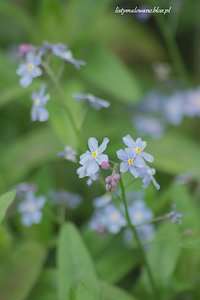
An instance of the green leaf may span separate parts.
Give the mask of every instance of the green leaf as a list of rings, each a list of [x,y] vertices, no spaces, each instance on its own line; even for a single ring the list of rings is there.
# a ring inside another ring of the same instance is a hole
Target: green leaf
[[[58,245],[57,261],[58,269],[58,290],[59,300],[64,300],[69,298],[80,283],[83,282],[89,286],[93,291],[97,292],[97,286],[96,275],[93,263],[91,259],[87,249],[82,240],[80,234],[73,224],[68,223],[62,227],[59,238]]]
[[[118,243],[113,242],[112,246],[107,249],[106,250],[103,255],[101,255],[99,259],[96,260],[96,269],[98,274],[100,278],[102,278],[108,282],[113,283],[120,281],[125,276],[134,269],[134,267],[138,264],[139,260],[138,252],[134,252],[133,249],[129,249],[123,245],[119,244],[119,240]],[[112,271],[115,270],[114,272]]]
[[[147,258],[149,262],[153,275],[158,287],[162,290],[162,287],[168,286],[169,281],[176,267],[181,253],[180,240],[180,235],[177,227],[175,224],[167,223],[161,226],[158,230],[154,239],[152,243],[149,247],[147,254]],[[142,279],[145,281],[145,286],[149,286],[149,282],[146,271],[144,268]],[[165,240],[168,235],[169,239]]]
[[[57,287],[56,282],[57,284],[56,276],[57,274],[56,269],[52,268],[47,268],[43,270],[34,288],[31,292],[28,299],[31,300],[56,300],[57,298]]]
[[[0,300],[23,300],[27,299],[30,292],[38,278],[42,268],[45,257],[45,252],[43,247],[39,244],[35,242],[26,242],[16,248],[13,248],[7,259],[1,266],[0,275]]]
[[[1,223],[4,216],[5,215],[8,208],[12,201],[14,200],[15,196],[16,193],[14,191],[10,191],[12,192],[9,192],[0,197],[0,221]]]
[[[100,299],[103,300],[135,300],[137,299],[120,288],[117,287],[106,283],[107,282],[100,281],[99,284],[100,282],[102,292],[101,295],[102,295]]]
[[[160,170],[172,174],[177,174],[186,172],[194,174],[195,177],[199,179],[200,177],[200,161],[199,156],[200,144],[183,135],[176,133],[168,132],[170,133],[166,133],[162,139],[156,142],[148,143],[148,149],[150,153],[152,153],[155,159],[154,164],[155,167]]]
[[[80,73],[84,79],[91,83],[100,89],[104,92],[117,99],[128,103],[132,103],[138,100],[141,95],[140,87],[135,76],[130,72],[126,66],[115,54],[111,52],[107,49],[100,46],[95,46],[90,50],[90,55],[87,59],[87,65],[80,70]]]
[[[83,282],[81,283],[80,283],[76,292],[75,300],[95,300],[94,295],[91,289]]]

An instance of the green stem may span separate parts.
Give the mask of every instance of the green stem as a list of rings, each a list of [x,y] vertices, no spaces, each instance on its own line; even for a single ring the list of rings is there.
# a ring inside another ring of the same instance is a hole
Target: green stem
[[[140,240],[139,236],[135,227],[132,223],[131,219],[129,215],[126,199],[126,197],[124,185],[121,176],[120,179],[120,185],[121,189],[122,199],[124,205],[125,211],[125,215],[130,229],[136,241],[141,252],[142,258],[146,268],[149,279],[151,285],[155,295],[155,299],[159,300],[160,299],[156,284],[152,273],[151,268],[148,262],[143,246]]]
[[[49,66],[48,64],[42,63],[42,65],[57,90],[61,99],[62,99],[62,103],[59,102],[58,104],[65,109],[66,112],[70,121],[76,135],[80,142],[80,146],[81,144],[81,134],[79,128],[77,126],[73,116],[70,110],[63,102],[65,102],[65,96],[62,89],[53,72]]]

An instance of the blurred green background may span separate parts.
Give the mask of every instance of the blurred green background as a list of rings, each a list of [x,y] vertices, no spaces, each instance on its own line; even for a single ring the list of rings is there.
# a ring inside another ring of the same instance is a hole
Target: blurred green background
[[[58,158],[57,154],[65,145],[69,144],[76,148],[80,147],[64,111],[50,102],[47,106],[51,115],[47,123],[33,123],[30,118],[31,92],[41,84],[39,78],[27,89],[20,88],[16,71],[18,65],[17,56],[18,44],[25,43],[39,45],[44,41],[67,44],[76,58],[85,60],[88,64],[79,70],[67,65],[64,70],[60,82],[66,96],[66,103],[72,111],[77,124],[85,110],[84,104],[76,103],[72,100],[72,93],[91,93],[111,102],[111,109],[95,112],[90,107],[82,128],[82,147],[86,149],[86,144],[89,137],[94,135],[99,140],[106,136],[110,138],[109,154],[114,160],[116,150],[122,147],[122,137],[127,134],[137,136],[136,130],[131,123],[135,105],[148,91],[160,89],[167,90],[191,88],[198,86],[200,73],[200,4],[199,0],[149,1],[77,0],[0,0],[0,86],[1,90],[0,99],[0,193],[4,193],[20,182],[32,182],[38,185],[39,193],[45,194],[50,189],[64,188],[82,194],[85,202],[70,218],[81,230],[83,238],[95,263],[95,267],[98,277],[110,284],[116,284],[139,299],[154,299],[149,288],[137,249],[128,249],[122,243],[120,237],[108,236],[103,239],[94,233],[89,232],[85,225],[92,212],[92,199],[104,191],[97,185],[88,188],[84,180],[78,179],[76,172],[77,167]],[[200,300],[200,255],[199,216],[200,168],[199,119],[185,119],[179,127],[170,126],[160,140],[148,139],[148,148],[155,158],[154,166],[158,172],[157,178],[161,186],[161,191],[157,193],[150,187],[146,193],[146,201],[156,214],[163,214],[173,201],[184,214],[184,224],[180,227],[170,224],[159,225],[155,241],[148,255],[163,299]],[[24,229],[11,211],[0,230],[0,300],[54,300],[63,298],[57,298],[56,269],[56,247],[58,229],[47,216],[37,228]],[[146,4],[167,7],[172,6],[172,13],[165,16],[151,16],[146,22],[142,22],[134,15],[123,15],[115,14],[116,7],[133,7]],[[169,81],[163,82],[155,75],[152,65],[159,62],[167,63],[172,67]],[[114,300],[129,300],[134,298],[106,287],[105,296],[97,299]],[[185,172],[192,172],[194,176],[193,181],[187,186],[176,185],[174,176]],[[62,63],[54,59],[52,63],[55,73],[59,73]],[[49,82],[48,90],[53,100],[59,95]],[[75,298],[88,300],[92,299],[86,291],[86,298]],[[75,255],[80,255],[76,246]],[[180,52],[176,53],[176,43]],[[70,247],[66,245],[66,255]],[[67,234],[72,229],[66,228]],[[87,264],[83,268],[89,268]]]

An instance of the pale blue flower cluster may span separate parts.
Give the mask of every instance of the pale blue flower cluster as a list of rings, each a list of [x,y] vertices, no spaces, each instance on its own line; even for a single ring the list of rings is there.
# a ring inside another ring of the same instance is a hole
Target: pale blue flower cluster
[[[107,101],[100,98],[98,98],[91,94],[74,94],[73,97],[76,101],[84,101],[90,106],[96,110],[100,110],[102,108],[108,108],[110,105],[111,104]]]
[[[51,198],[52,204],[57,205],[61,205],[72,210],[74,210],[78,208],[82,202],[83,200],[81,196],[79,194],[67,191],[67,190],[62,189],[60,190],[53,190],[49,192],[49,194]]]
[[[153,219],[154,216],[152,211],[147,207],[143,199],[141,198],[136,198],[132,204],[129,204],[129,214],[133,225],[135,226],[139,236],[142,241],[147,241],[153,238],[155,230],[154,231],[154,226],[151,224],[149,224]],[[129,229],[127,229],[124,234],[125,242],[129,244],[130,243],[134,240],[133,238],[133,234],[131,233]],[[134,197],[134,192],[133,195]]]
[[[34,224],[38,224],[41,222],[42,218],[42,209],[44,205],[46,200],[44,196],[36,197],[33,191],[28,191],[25,195],[25,197],[23,201],[19,204],[18,209],[18,210],[21,214],[21,221],[24,226],[29,227]]]
[[[130,135],[128,135],[122,138],[127,148],[118,150],[117,153],[118,158],[122,161],[120,165],[120,172],[124,173],[128,171],[129,170],[132,175],[136,178],[142,178],[143,184],[143,188],[145,188],[152,182],[157,189],[161,188],[160,187],[158,183],[156,181],[154,177],[155,173],[155,169],[151,168],[147,165],[145,161],[152,162],[154,160],[153,156],[145,152],[144,150],[146,147],[147,143],[140,138],[137,138],[135,142]]]
[[[134,126],[140,134],[152,136],[154,138],[160,138],[163,134],[168,124],[171,124],[175,126],[180,125],[184,117],[200,117],[200,88],[195,89],[183,91],[177,91],[170,95],[165,95],[161,93],[157,92],[151,92],[146,96],[143,99],[134,109],[135,113],[133,118],[133,122]]]
[[[32,98],[33,104],[31,112],[31,117],[32,121],[37,121],[43,122],[48,120],[49,115],[48,111],[45,106],[46,106],[46,104],[49,100],[50,99],[50,95],[46,94],[45,96],[45,92],[46,86],[47,85],[43,84],[38,92],[34,91],[32,94]]]
[[[93,137],[89,138],[88,143],[89,151],[88,151],[80,156],[80,163],[82,166],[77,170],[77,174],[78,174],[80,178],[86,177],[95,178],[97,175],[101,166],[102,162],[108,162],[108,157],[105,153],[104,155],[103,153],[106,149],[109,139],[108,138],[104,138],[102,143],[99,147],[97,139]]]
[[[22,62],[16,72],[20,77],[20,84],[24,89],[30,86],[34,79],[41,76],[43,72],[42,73],[43,60],[45,55],[50,56],[48,55],[53,55],[59,57],[62,61],[71,63],[74,67],[79,69],[81,65],[85,65],[85,61],[74,59],[72,53],[65,44],[52,44],[45,42],[40,46],[38,47],[32,45],[24,44],[20,45],[19,50],[21,56]],[[39,92],[34,91],[32,94],[33,106],[31,112],[31,117],[32,121],[38,121],[43,122],[48,120],[49,114],[45,106],[50,97],[49,95],[44,95],[45,85],[42,85]]]
[[[109,232],[109,233],[116,234],[120,232],[122,228],[126,226],[128,224],[127,223],[123,214],[119,207],[118,207],[112,203],[111,202],[112,198],[110,194],[106,194],[99,197],[94,200],[95,211],[90,221],[89,225],[91,229],[97,231],[98,233],[102,233]]]

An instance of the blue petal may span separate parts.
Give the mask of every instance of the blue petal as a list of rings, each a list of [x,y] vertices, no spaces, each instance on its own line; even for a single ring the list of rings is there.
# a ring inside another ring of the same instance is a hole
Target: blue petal
[[[88,146],[91,152],[97,151],[98,146],[98,142],[96,138],[92,137],[90,138],[89,138],[88,142]]]
[[[99,164],[99,165],[104,161],[108,162],[106,161],[108,161],[108,156],[104,154],[101,154],[97,156],[96,160]]]
[[[120,172],[125,173],[129,168],[129,166],[127,162],[122,162],[120,165]]]
[[[104,138],[102,143],[99,147],[98,149],[98,153],[103,153],[101,152],[105,151],[106,148],[109,141],[109,139],[108,138]]]
[[[96,159],[95,161],[94,159],[90,161],[87,166],[87,176],[93,177],[91,176],[93,176],[98,172],[99,168],[99,166],[97,162],[96,163]]]
[[[31,77],[27,75],[25,76],[23,76],[20,80],[20,85],[25,88],[26,88],[31,84],[33,80],[32,77]]]
[[[126,135],[128,136],[123,137],[123,140],[125,144],[126,145],[131,148],[134,148],[135,146],[135,142],[130,135]]]
[[[127,154],[124,150],[121,149],[117,151],[117,157],[121,160],[123,161],[128,159],[128,155]]]
[[[147,161],[149,162],[153,162],[154,161],[154,157],[152,155],[145,152],[142,152],[141,156]]]
[[[130,166],[130,171],[132,175],[136,178],[138,177],[138,174],[134,166]]]

